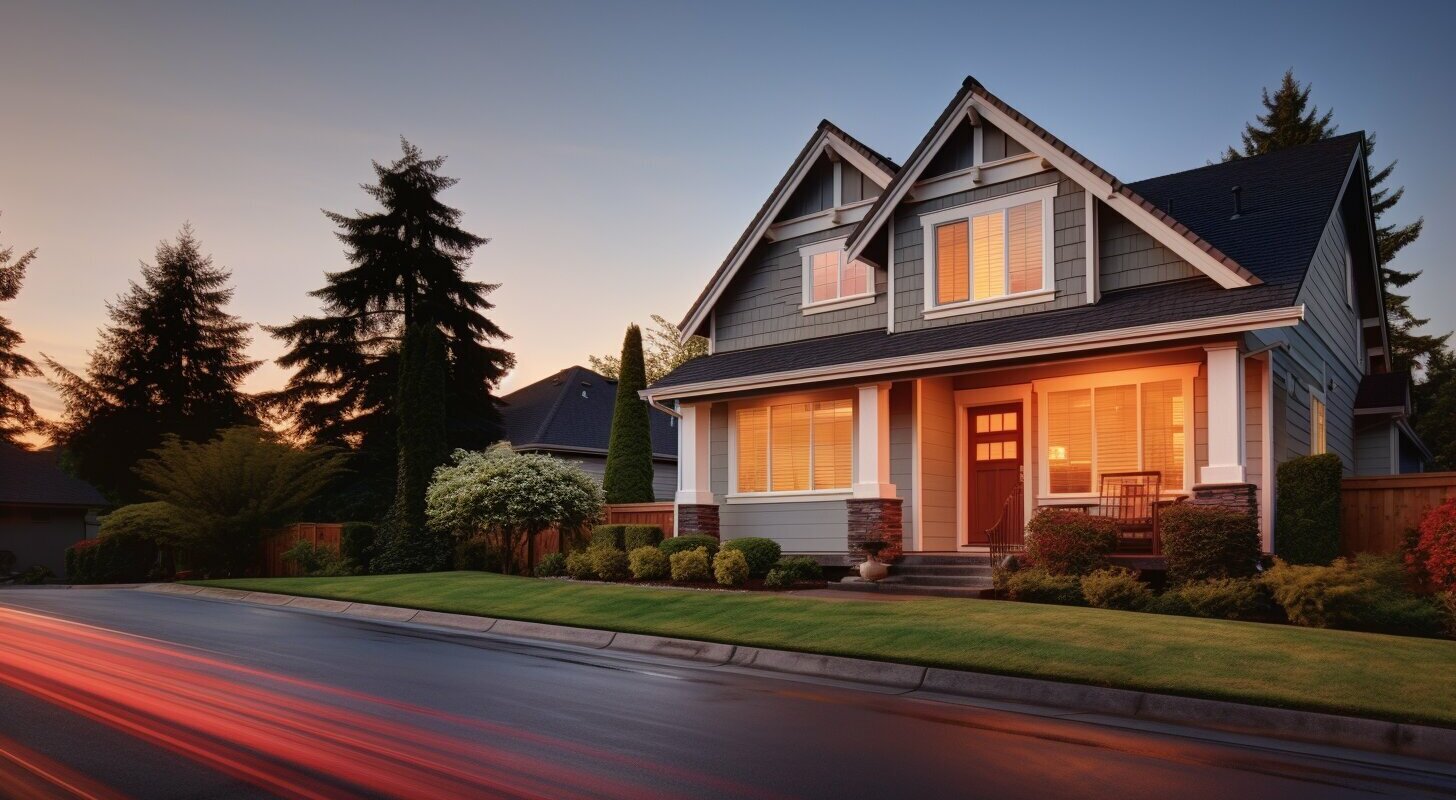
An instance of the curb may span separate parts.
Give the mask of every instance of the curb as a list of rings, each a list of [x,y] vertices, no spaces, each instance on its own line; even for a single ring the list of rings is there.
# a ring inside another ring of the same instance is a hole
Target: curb
[[[428,626],[461,632],[673,658],[718,667],[731,667],[847,682],[926,697],[959,697],[1051,707],[1071,713],[1095,714],[1184,725],[1196,728],[1396,755],[1456,764],[1456,729],[1452,729],[1129,690],[860,659],[547,624],[281,594],[173,584],[146,584],[135,588],[139,591],[335,614],[374,621]]]

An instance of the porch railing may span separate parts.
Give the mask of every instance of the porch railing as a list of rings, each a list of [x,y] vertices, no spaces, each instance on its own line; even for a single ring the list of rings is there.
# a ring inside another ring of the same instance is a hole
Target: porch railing
[[[993,559],[1002,556],[1024,552],[1024,483],[1018,482],[1003,503],[1000,515],[996,523],[985,530],[989,545],[989,553]]]

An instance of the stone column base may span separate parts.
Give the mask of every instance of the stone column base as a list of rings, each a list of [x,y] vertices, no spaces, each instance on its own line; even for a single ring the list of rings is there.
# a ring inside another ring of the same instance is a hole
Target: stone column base
[[[1233,511],[1243,511],[1254,517],[1258,517],[1258,487],[1251,483],[1229,483],[1227,484],[1199,484],[1192,488],[1192,497],[1188,502],[1194,505],[1218,507]]]
[[[880,554],[879,559],[888,563],[897,560],[903,553],[902,500],[898,498],[854,498],[846,501],[848,509],[848,540],[851,557],[861,556],[864,552],[859,545],[869,541],[885,541],[887,546]]]
[[[719,506],[715,504],[678,504],[676,508],[675,530],[677,535],[696,534],[704,534],[716,538],[720,538],[720,515]]]

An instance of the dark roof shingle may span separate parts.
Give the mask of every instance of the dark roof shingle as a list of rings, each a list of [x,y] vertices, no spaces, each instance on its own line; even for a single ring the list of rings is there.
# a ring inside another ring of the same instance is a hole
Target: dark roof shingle
[[[89,484],[65,473],[58,465],[54,451],[27,451],[0,442],[0,504],[77,506],[91,508],[103,508],[110,505],[101,492]]]
[[[506,437],[516,449],[557,449],[607,452],[616,396],[616,383],[587,368],[574,366],[501,397],[501,409]],[[672,418],[656,409],[649,409],[653,455],[675,458],[677,450],[676,430]]]

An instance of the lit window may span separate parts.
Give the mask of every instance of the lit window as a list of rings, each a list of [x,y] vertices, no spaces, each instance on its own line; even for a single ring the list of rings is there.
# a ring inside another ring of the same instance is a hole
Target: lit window
[[[873,292],[871,272],[867,264],[861,260],[846,261],[842,247],[845,240],[839,239],[806,246],[800,249],[805,283],[804,304],[808,306],[840,300],[871,296]]]
[[[1318,397],[1311,394],[1311,428],[1310,432],[1311,446],[1311,454],[1323,454],[1327,452],[1326,427],[1326,410],[1325,403]]]
[[[1185,380],[1173,379],[1055,391],[1046,394],[1048,491],[1052,494],[1090,493],[1097,490],[1101,475],[1119,472],[1160,471],[1163,490],[1184,490],[1187,446],[1187,402]]]
[[[788,492],[849,488],[851,483],[853,400],[798,403],[739,409],[736,413],[737,435],[737,493],[771,492]]]
[[[926,215],[923,219],[931,252],[929,256],[934,284],[930,308],[1036,294],[1050,289],[1051,254],[1046,244],[1053,190],[1038,192],[1041,198],[1027,202],[1025,193],[988,201],[964,208],[954,208]]]

